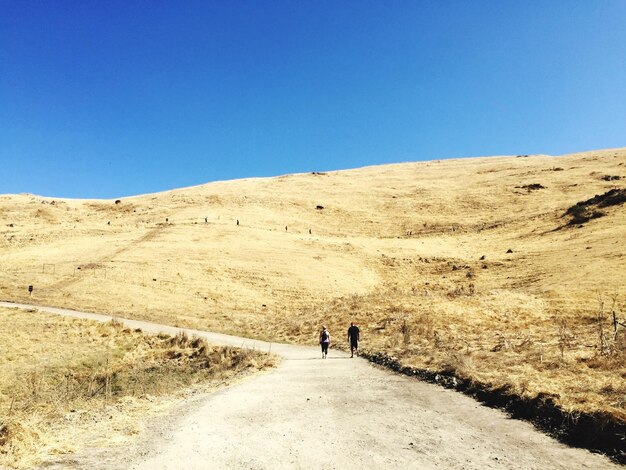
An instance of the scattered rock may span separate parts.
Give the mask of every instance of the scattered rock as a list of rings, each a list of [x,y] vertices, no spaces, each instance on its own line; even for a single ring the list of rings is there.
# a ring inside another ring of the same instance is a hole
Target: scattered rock
[[[620,176],[616,175],[603,175],[601,179],[605,181],[611,181],[620,180],[621,178]]]
[[[317,205],[316,208],[316,210],[323,210],[324,208],[325,207],[321,205]]]
[[[531,183],[533,184],[529,184],[520,186],[516,186],[516,188],[521,189],[525,189],[530,192],[530,191],[544,189],[546,188],[541,184],[539,183]]]
[[[121,203],[121,201],[122,200],[118,199],[116,200],[115,201],[116,206],[117,205]]]
[[[486,256],[485,258],[485,255],[483,255],[478,259],[481,260],[485,260]]]
[[[508,254],[513,253],[513,250],[509,248],[506,252]]]

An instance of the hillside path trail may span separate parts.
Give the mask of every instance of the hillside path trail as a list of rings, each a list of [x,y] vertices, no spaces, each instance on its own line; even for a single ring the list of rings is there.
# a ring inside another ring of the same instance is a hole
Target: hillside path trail
[[[315,469],[319,468],[340,469],[374,468],[395,469],[599,469],[622,468],[604,457],[585,450],[568,447],[535,429],[527,422],[511,419],[501,411],[489,408],[462,394],[381,369],[363,360],[333,349],[324,361],[317,348],[263,342],[221,334],[186,329],[115,317],[130,327],[153,333],[162,332],[173,334],[182,331],[205,338],[213,344],[253,348],[278,354],[283,358],[277,369],[250,377],[213,393],[191,397],[147,428],[137,444],[113,449],[81,451],[60,464],[59,468],[196,469],[216,468],[223,469]],[[28,308],[68,316],[104,321],[111,321],[111,316],[47,307],[0,302],[1,306]],[[344,331],[332,331],[334,341],[346,341]]]

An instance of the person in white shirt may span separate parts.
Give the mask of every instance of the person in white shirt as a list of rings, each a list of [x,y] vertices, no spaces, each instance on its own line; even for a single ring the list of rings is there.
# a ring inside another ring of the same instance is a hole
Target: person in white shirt
[[[319,336],[319,342],[321,346],[322,352],[322,359],[326,358],[330,344],[331,340],[330,334],[326,327],[327,326],[323,326]]]

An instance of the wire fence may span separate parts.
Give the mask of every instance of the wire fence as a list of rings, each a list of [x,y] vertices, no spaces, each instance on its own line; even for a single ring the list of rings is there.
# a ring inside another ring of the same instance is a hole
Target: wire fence
[[[141,275],[136,272],[142,270],[142,266],[133,265],[133,273],[117,265],[121,262],[104,262],[78,263],[69,262],[67,263],[48,263],[25,265],[13,268],[1,266],[0,281],[3,277],[10,284],[26,288],[30,285],[34,285],[35,293],[45,297],[54,291],[63,289],[64,285],[97,281],[102,283],[102,287],[113,286],[133,286],[137,288],[153,290],[161,294],[165,292],[190,296],[206,304],[227,305],[234,311],[259,313],[287,309],[287,307],[273,302],[272,298],[279,294],[292,296],[294,291],[287,288],[265,287],[272,292],[266,296],[267,300],[252,301],[240,295],[236,289],[223,289],[218,292],[206,289],[206,285],[196,280],[186,280],[178,273],[165,277],[162,272],[151,274],[145,268]],[[310,297],[300,292],[299,296],[304,300]]]

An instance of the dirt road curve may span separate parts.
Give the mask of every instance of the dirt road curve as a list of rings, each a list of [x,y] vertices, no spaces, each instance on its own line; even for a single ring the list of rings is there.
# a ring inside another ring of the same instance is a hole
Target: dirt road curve
[[[603,457],[580,449],[569,448],[538,432],[528,423],[510,419],[503,413],[483,406],[466,396],[374,367],[364,360],[350,358],[346,354],[331,350],[328,359],[322,360],[316,348],[271,344],[271,351],[285,358],[276,370],[243,381],[213,394],[196,397],[152,426],[139,445],[110,452],[87,452],[72,457],[71,468],[188,469],[262,469],[291,468],[458,469],[598,469],[621,468]],[[225,335],[188,330],[217,344],[270,349],[270,344]],[[147,331],[177,333],[180,329],[132,320],[122,320],[132,327],[139,327]],[[64,315],[107,321],[111,317],[38,306],[40,310]],[[343,332],[335,332],[334,338],[343,337]],[[1,302],[2,306],[19,306]]]

